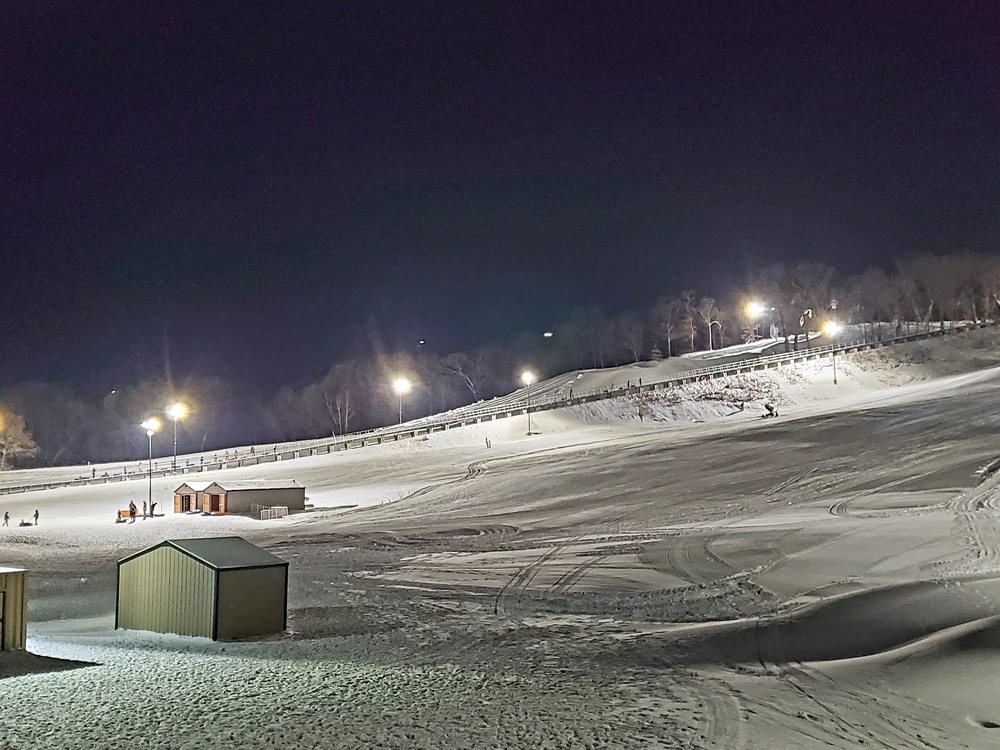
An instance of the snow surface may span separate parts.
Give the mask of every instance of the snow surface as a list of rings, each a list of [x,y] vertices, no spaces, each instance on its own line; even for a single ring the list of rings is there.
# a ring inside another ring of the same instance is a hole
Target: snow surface
[[[115,511],[148,496],[145,479],[1,497],[15,525],[0,529],[0,563],[30,570],[29,652],[0,657],[0,748],[889,748],[988,748],[1000,746],[996,675],[1000,664],[1000,480],[989,468],[998,457],[1000,334],[990,329],[839,358],[836,387],[829,359],[532,415],[532,435],[523,416],[364,449],[198,475],[199,481],[295,480],[306,486],[310,511],[275,520],[174,515],[170,491],[182,480],[153,478],[153,494],[165,516],[114,524]],[[269,639],[235,643],[114,629],[115,560],[162,539],[239,534],[290,562],[289,632]],[[761,419],[767,399],[779,404],[781,418]],[[19,527],[38,508],[39,526]]]

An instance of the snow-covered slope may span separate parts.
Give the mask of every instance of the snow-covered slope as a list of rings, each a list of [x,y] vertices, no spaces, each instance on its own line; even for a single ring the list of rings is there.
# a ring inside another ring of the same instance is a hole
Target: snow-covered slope
[[[2,741],[15,748],[587,747],[808,748],[816,747],[985,748],[996,745],[997,614],[1000,603],[1000,478],[976,473],[1000,456],[995,437],[1000,420],[996,336],[984,331],[912,347],[839,358],[837,386],[828,359],[789,368],[532,415],[532,435],[523,416],[381,446],[207,475],[205,479],[293,478],[306,485],[310,511],[275,521],[170,514],[172,481],[154,479],[153,492],[167,515],[116,526],[113,513],[150,490],[143,480],[3,497],[2,506],[17,521],[40,509],[39,526],[0,528],[0,562],[31,570],[30,655],[1,656],[0,696]],[[290,631],[281,637],[237,644],[112,629],[116,559],[168,537],[239,534],[290,561]],[[766,399],[779,404],[779,419],[760,419]]]

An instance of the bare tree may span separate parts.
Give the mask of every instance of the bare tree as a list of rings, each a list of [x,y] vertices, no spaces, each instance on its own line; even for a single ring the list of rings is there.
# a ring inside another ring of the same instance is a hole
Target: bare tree
[[[658,342],[666,344],[666,357],[672,356],[672,341],[673,335],[680,323],[683,313],[683,303],[676,298],[662,296],[657,301],[651,312],[652,327]]]
[[[898,268],[901,279],[905,284],[916,314],[929,330],[931,320],[938,318],[943,323],[945,311],[953,306],[957,298],[956,290],[960,284],[956,265],[951,258],[927,253],[922,253],[899,264]]]
[[[832,279],[835,272],[831,267],[817,263],[800,263],[795,266],[788,275],[787,280],[791,293],[789,301],[792,306],[799,308],[798,319],[801,332],[805,335],[806,345],[809,346],[809,333],[817,327],[824,311],[830,310],[832,299]]]
[[[9,468],[20,459],[34,457],[38,452],[38,448],[26,426],[25,420],[5,406],[0,405],[0,470],[5,470]]]
[[[986,320],[993,320],[1000,309],[1000,265],[995,258],[980,255],[977,274],[981,286],[982,296],[980,307]]]
[[[867,323],[874,333],[874,326],[879,325],[878,332],[875,337],[880,339],[882,335],[881,323],[893,317],[893,304],[890,280],[886,273],[879,269],[869,269],[850,280],[848,289],[841,295],[856,317],[858,322]]]
[[[710,297],[704,297],[699,300],[696,310],[697,314],[704,323],[707,329],[707,338],[709,351],[713,349],[713,344],[712,325],[718,325],[721,334],[722,325],[719,319],[720,312],[719,307],[715,299]]]
[[[980,256],[971,253],[967,253],[955,259],[957,282],[955,291],[958,316],[965,319],[978,323],[988,308],[993,305],[990,301],[981,307],[982,303],[990,298],[985,288],[984,278],[988,278],[988,274]]]
[[[641,317],[631,312],[625,312],[616,317],[613,323],[616,339],[634,363],[639,361],[643,350],[644,338],[644,330]]]
[[[331,431],[333,435],[344,435],[350,431],[350,421],[354,413],[354,408],[350,390],[344,390],[336,393],[331,399],[330,393],[324,393],[327,408],[333,427]]]
[[[797,323],[802,311],[801,305],[796,299],[796,293],[789,273],[783,265],[777,264],[760,271],[750,290],[749,298],[763,303],[767,312],[761,317],[770,325],[776,326],[780,335],[784,338],[785,351],[791,350],[790,336],[795,332],[797,348],[797,325],[793,328],[792,323]]]
[[[482,349],[471,352],[458,352],[448,355],[441,360],[441,365],[446,373],[458,379],[469,392],[474,400],[480,400],[483,386],[490,379],[491,369],[489,351]]]
[[[695,341],[696,331],[695,320],[696,316],[695,307],[696,294],[694,290],[685,290],[680,293],[679,298],[684,310],[682,323],[687,330],[689,341],[689,351],[695,351]]]

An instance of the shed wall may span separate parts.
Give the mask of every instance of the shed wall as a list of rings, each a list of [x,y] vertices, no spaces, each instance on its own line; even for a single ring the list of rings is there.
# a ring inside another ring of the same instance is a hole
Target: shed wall
[[[227,492],[226,499],[227,512],[235,513],[249,513],[253,504],[268,506],[285,506],[292,510],[305,510],[305,487],[291,488],[260,489],[248,490],[231,490]]]
[[[117,627],[194,636],[213,637],[213,611],[215,595],[215,571],[172,547],[159,547],[119,565]]]
[[[286,626],[287,588],[287,564],[262,568],[251,568],[224,570],[219,572],[218,626],[215,637],[221,640],[231,640],[283,632]]]
[[[26,645],[27,607],[27,571],[14,572],[0,573],[0,592],[2,592],[3,609],[0,613],[2,620],[0,624],[0,651],[23,650]]]

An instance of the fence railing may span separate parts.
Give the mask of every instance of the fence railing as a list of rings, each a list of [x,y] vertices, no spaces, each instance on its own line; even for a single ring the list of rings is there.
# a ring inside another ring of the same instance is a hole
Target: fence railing
[[[290,514],[288,506],[264,506],[253,504],[251,510],[251,515],[257,515],[260,520],[271,520],[285,517]]]
[[[832,344],[808,348],[775,354],[752,356],[731,362],[687,370],[655,381],[615,388],[600,388],[577,392],[568,398],[561,388],[547,383],[521,389],[501,397],[402,424],[338,436],[279,444],[241,453],[224,453],[223,457],[206,460],[202,455],[196,464],[191,458],[179,457],[177,468],[153,469],[151,477],[179,476],[216,470],[249,466],[329,453],[409,439],[463,426],[617,397],[650,392],[696,381],[780,367],[786,364],[840,354],[867,350],[993,326],[997,321],[953,325],[949,327],[883,338],[866,336]],[[90,485],[150,478],[150,472],[129,472],[124,468],[121,473],[107,473],[70,479],[0,487],[0,494],[11,494],[61,487]]]

